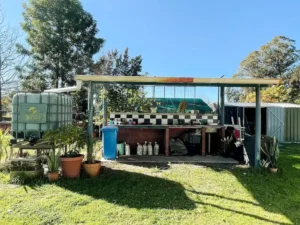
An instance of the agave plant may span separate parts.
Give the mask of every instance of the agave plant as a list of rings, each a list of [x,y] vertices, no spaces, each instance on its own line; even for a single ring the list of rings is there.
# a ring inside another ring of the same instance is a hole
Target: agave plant
[[[229,145],[233,140],[233,136],[226,136],[228,137],[223,137],[225,138],[221,139],[221,142],[223,142],[223,153],[225,153]]]
[[[47,161],[48,169],[50,173],[58,172],[59,164],[59,159],[60,153],[56,154],[55,155],[55,151],[51,151],[47,157]]]
[[[272,142],[265,143],[264,146],[261,147],[261,152],[264,154],[265,158],[266,159],[261,159],[260,164],[263,167],[277,168],[277,162],[279,155],[279,149],[278,142],[276,138],[277,137],[274,137]]]

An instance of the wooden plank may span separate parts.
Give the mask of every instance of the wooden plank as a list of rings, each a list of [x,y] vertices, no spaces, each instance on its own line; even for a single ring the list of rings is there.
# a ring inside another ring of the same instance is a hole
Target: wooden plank
[[[169,156],[170,155],[169,150],[169,127],[166,127],[165,134],[165,156]]]
[[[206,150],[205,152],[206,144],[206,129],[204,126],[202,129],[202,144],[201,155],[204,156],[206,155]]]
[[[25,149],[30,150],[30,149],[34,150],[45,149],[51,149],[54,147],[51,145],[41,145],[37,146],[35,145],[33,146],[29,145],[26,145],[22,146],[18,146],[19,149]]]

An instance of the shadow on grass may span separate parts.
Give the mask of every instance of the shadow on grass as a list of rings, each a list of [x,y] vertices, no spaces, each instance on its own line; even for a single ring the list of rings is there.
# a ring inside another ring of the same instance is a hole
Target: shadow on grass
[[[283,145],[281,151],[282,153],[279,159],[279,169],[277,174],[273,174],[268,171],[260,169],[235,169],[230,171],[248,191],[249,191],[259,204],[262,207],[267,211],[283,215],[295,224],[300,224],[300,170],[294,166],[297,165],[300,169],[300,145]]]
[[[170,168],[170,165],[167,161],[166,163],[160,162],[142,163],[144,162],[133,162],[121,161],[117,163],[128,165],[141,167],[148,168],[158,168],[160,170],[166,170]]]
[[[200,201],[195,201],[195,203],[203,205],[209,206],[222,210],[232,212],[235,214],[240,214],[242,215],[251,217],[261,221],[273,223],[278,224],[278,222],[274,220],[272,220],[259,216],[243,211],[234,210],[232,209],[223,207],[219,205],[209,203],[205,203]],[[288,225],[291,223],[284,223],[280,222],[280,224]]]
[[[235,201],[237,202],[250,204],[254,206],[259,206],[259,204],[245,200],[240,199],[232,198],[225,197],[221,195],[209,193],[196,191],[194,190],[186,190],[188,191],[201,196],[205,196],[214,197],[221,198],[226,200]]]
[[[60,187],[76,193],[90,196],[96,199],[101,199],[116,204],[133,208],[141,209],[143,208],[156,209],[160,208],[169,209],[174,209],[191,210],[195,208],[195,203],[187,197],[184,191],[184,187],[179,183],[157,177],[150,176],[139,173],[130,172],[112,169],[108,168],[104,168],[99,177],[94,179],[84,178],[72,180],[61,180],[55,184]]]

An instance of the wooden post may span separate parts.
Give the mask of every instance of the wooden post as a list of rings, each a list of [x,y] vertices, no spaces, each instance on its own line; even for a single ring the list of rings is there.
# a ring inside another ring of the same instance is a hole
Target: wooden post
[[[221,136],[223,140],[225,137],[225,128],[226,127],[222,126],[221,131]]]
[[[201,130],[202,132],[202,144],[201,155],[204,156],[205,156],[206,152],[205,154],[206,140],[206,128],[204,127],[203,126]]]
[[[169,127],[166,127],[165,132],[165,156],[169,156]]]

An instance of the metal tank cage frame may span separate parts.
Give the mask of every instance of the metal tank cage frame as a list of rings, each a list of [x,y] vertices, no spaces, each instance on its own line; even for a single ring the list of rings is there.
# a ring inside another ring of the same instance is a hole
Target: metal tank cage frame
[[[72,106],[72,100],[71,100],[67,98],[66,103],[64,99],[61,97],[66,96],[71,96],[67,94],[58,93],[54,92],[27,92],[21,91],[23,92],[16,92],[14,96],[21,94],[24,94],[24,103],[27,103],[27,94],[39,94],[39,103],[29,103],[32,104],[47,104],[47,106],[57,106],[57,110],[53,114],[50,110],[51,107],[47,107],[46,122],[44,123],[31,123],[34,124],[38,124],[39,126],[39,130],[33,129],[25,129],[27,128],[27,124],[19,121],[19,114],[20,116],[19,108],[20,104],[19,100],[19,96],[17,99],[17,104],[16,111],[15,113],[12,109],[12,123],[11,132],[12,136],[16,138],[17,139],[26,139],[29,132],[35,132],[37,133],[39,137],[38,138],[40,139],[45,131],[42,131],[42,124],[47,124],[47,130],[51,130],[50,127],[50,123],[54,123],[54,122],[50,120],[51,115],[55,115],[57,116],[56,127],[58,127],[62,125],[70,124],[71,121],[72,123],[72,114],[70,120],[68,120],[68,113],[73,113]],[[51,94],[53,94],[57,95],[57,100],[56,104],[54,104],[50,102],[50,98]],[[42,95],[47,95],[48,101],[47,103],[43,103],[42,100]],[[25,124],[24,125],[24,129],[20,130],[19,129],[19,123]],[[62,107],[66,107],[64,106],[68,106],[68,110],[65,112],[63,112]],[[14,123],[16,123],[16,129],[12,128]],[[59,113],[64,116],[60,117],[61,120],[59,121]],[[15,103],[13,101],[12,103],[13,109],[14,107]],[[19,137],[19,134],[22,134],[23,132],[23,137]],[[15,114],[16,116],[16,120],[13,119]],[[70,102],[67,101],[71,101],[71,104],[65,104]],[[60,99],[60,105],[59,102],[59,97]],[[60,113],[59,110],[59,106],[60,108]],[[65,103],[63,106],[63,102]]]

